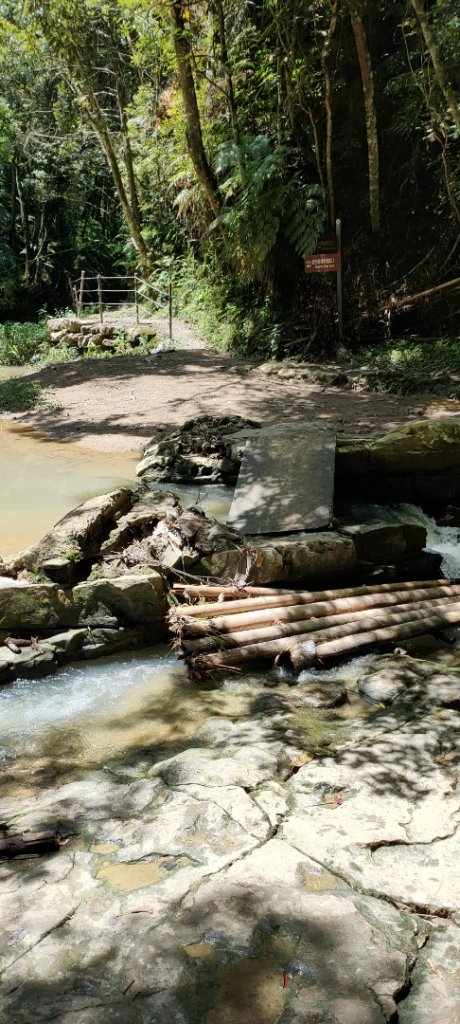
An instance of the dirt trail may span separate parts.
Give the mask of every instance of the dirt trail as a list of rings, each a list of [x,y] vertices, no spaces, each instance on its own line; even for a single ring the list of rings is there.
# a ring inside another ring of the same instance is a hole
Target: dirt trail
[[[458,404],[435,400],[429,395],[404,397],[360,391],[268,376],[254,362],[219,352],[205,345],[190,326],[175,319],[173,347],[167,340],[159,353],[146,356],[116,357],[104,360],[86,359],[47,367],[24,378],[39,381],[48,392],[49,405],[34,412],[14,416],[15,420],[29,425],[58,440],[76,442],[94,449],[109,451],[138,450],[161,426],[182,423],[187,419],[204,413],[218,415],[239,414],[267,424],[275,421],[320,420],[333,422],[339,432],[365,434],[392,427],[409,419],[458,412]],[[157,320],[158,330],[166,336],[166,321]]]

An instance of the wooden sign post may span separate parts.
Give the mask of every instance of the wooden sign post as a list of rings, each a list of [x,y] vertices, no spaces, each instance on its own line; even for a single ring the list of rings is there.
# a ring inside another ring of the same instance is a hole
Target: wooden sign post
[[[305,269],[307,273],[335,273],[337,277],[337,292],[338,326],[339,340],[343,339],[343,309],[342,276],[341,220],[337,219],[335,227],[335,235],[327,236],[318,243],[318,252],[305,258]]]

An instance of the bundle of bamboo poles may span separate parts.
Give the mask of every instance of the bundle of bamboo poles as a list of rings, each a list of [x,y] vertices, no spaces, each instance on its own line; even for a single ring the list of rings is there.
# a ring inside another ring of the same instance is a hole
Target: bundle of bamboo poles
[[[236,668],[253,661],[277,661],[285,654],[296,671],[348,653],[352,656],[371,646],[391,643],[460,624],[460,585],[448,580],[393,583],[316,592],[250,587],[175,584],[173,592],[186,598],[189,603],[179,604],[169,612],[170,627],[175,636],[180,655],[185,660],[194,676],[199,677],[218,669]]]

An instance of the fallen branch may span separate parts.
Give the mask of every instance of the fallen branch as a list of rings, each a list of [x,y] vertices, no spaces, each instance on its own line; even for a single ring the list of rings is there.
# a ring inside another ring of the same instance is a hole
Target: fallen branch
[[[411,296],[405,296],[397,299],[393,294],[383,303],[380,304],[373,312],[373,314],[383,312],[413,305],[419,302],[425,301],[437,296],[446,291],[460,289],[460,277],[458,277]]]

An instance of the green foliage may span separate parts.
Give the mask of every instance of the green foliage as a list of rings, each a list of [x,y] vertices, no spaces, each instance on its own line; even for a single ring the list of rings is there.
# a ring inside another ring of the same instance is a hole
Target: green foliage
[[[35,358],[46,340],[46,329],[44,324],[8,322],[0,326],[0,365],[25,365]]]
[[[357,365],[367,364],[366,376],[370,390],[400,394],[413,394],[425,391],[435,391],[439,385],[444,392],[447,381],[452,383],[452,397],[460,397],[460,343],[458,339],[443,338],[436,340],[423,340],[401,339],[362,348],[356,352],[355,359]]]
[[[258,352],[278,352],[283,320],[295,325],[294,335],[327,344],[335,332],[335,314],[328,282],[303,273],[301,259],[313,250],[323,229],[333,227],[334,207],[344,226],[345,313],[350,330],[392,290],[417,292],[457,273],[460,196],[458,136],[416,18],[404,0],[362,6],[373,74],[380,162],[381,232],[374,238],[369,227],[368,171],[363,93],[348,0],[337,5],[338,21],[331,30],[331,0],[257,0],[188,4],[187,35],[206,160],[215,173],[218,216],[211,214],[202,179],[192,159],[167,3],[157,0],[0,0],[0,315],[13,319],[70,302],[70,285],[84,268],[88,275],[134,272],[142,261],[127,225],[104,137],[105,130],[131,206],[136,189],[142,233],[161,288],[168,272],[165,260],[185,272],[186,287],[178,283],[180,308],[203,325],[204,332],[220,343]],[[460,93],[458,54],[459,0],[439,0],[427,6],[439,54],[455,97]],[[450,330],[447,305],[440,310],[443,330]],[[71,357],[59,347],[55,359]]]
[[[21,412],[27,411],[35,407],[40,400],[41,390],[41,385],[37,382],[28,381],[21,379],[15,378],[0,382],[0,413]]]
[[[281,327],[272,302],[263,289],[236,288],[231,275],[222,276],[216,263],[204,266],[189,256],[174,267],[174,292],[175,312],[194,324],[204,339],[221,349],[230,349],[244,355],[273,356],[278,353],[281,336]]]
[[[286,146],[276,145],[269,136],[260,135],[253,138],[245,137],[238,146],[234,142],[222,143],[218,148],[215,161],[215,168],[225,200],[224,210],[213,226],[224,228],[224,240],[230,255],[236,261],[243,280],[247,282],[264,278],[268,260],[281,236],[290,242],[298,256],[303,257],[313,251],[324,224],[324,196],[321,187],[304,183],[300,174],[289,172],[289,159],[293,157]]]

